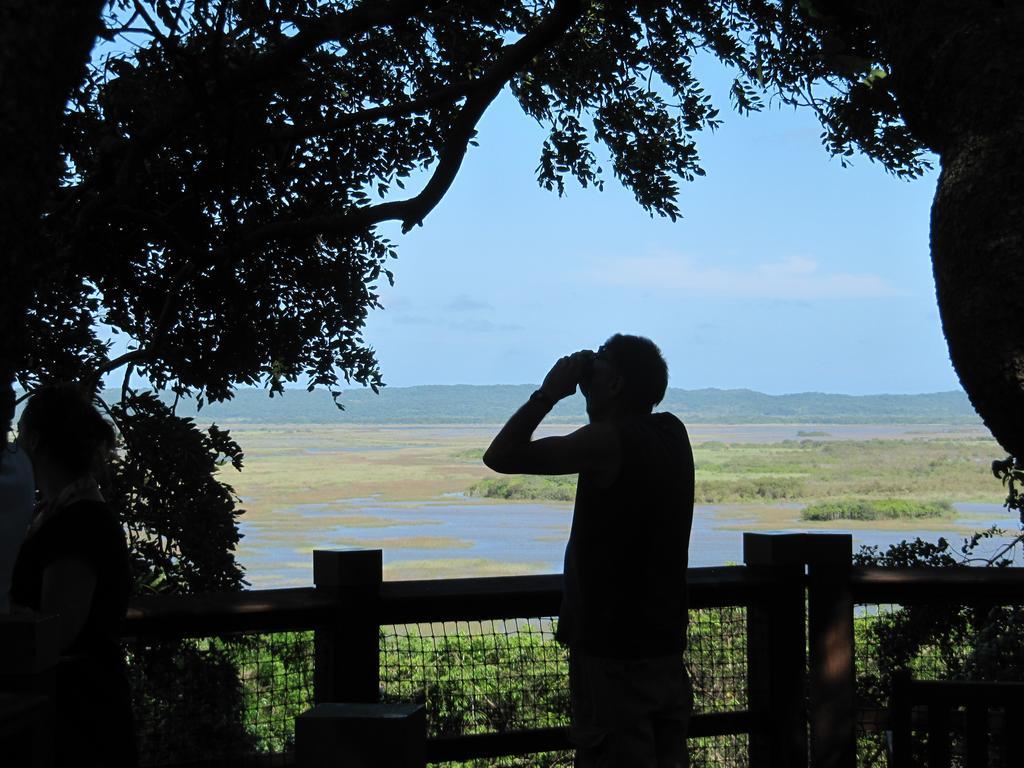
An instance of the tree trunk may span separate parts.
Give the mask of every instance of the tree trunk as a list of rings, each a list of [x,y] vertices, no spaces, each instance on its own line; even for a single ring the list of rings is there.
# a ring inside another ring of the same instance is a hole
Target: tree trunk
[[[1024,120],[1020,81],[1024,71],[1024,3],[981,0],[965,3],[955,0],[903,0],[884,11],[896,93],[908,126],[941,157],[941,172],[931,215],[931,250],[938,303],[951,360],[972,403],[1001,446],[1017,458],[1024,459]]]
[[[999,443],[1012,455],[1024,460],[1024,185],[1024,115],[1000,132],[973,137],[955,152],[943,153],[942,170],[932,212],[932,259],[943,328],[955,368],[971,401]]]
[[[0,304],[0,387],[6,387],[24,354],[23,317],[37,281],[45,278],[38,267],[44,254],[40,236],[40,219],[60,174],[59,129],[68,97],[84,75],[85,65],[101,26],[100,14],[105,0],[0,0],[0,273],[4,279]]]

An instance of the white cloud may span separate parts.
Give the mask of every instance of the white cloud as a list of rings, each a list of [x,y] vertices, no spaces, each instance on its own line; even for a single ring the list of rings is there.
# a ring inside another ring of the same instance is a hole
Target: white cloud
[[[405,296],[399,295],[391,294],[382,301],[385,310],[396,311],[408,311],[414,308],[415,304],[413,300]]]
[[[451,319],[444,316],[435,316],[404,314],[397,314],[392,317],[396,324],[406,326],[445,328],[456,331],[479,334],[509,332],[523,330],[523,326],[515,323],[503,323],[481,318],[476,319],[462,318]]]
[[[446,323],[446,326],[454,330],[475,333],[490,333],[516,331],[523,330],[523,326],[515,323],[508,323],[494,322],[485,319],[467,320],[457,320]]]
[[[493,306],[487,302],[481,301],[466,294],[459,294],[443,308],[447,311],[469,312],[493,310]]]
[[[595,283],[648,289],[680,295],[716,298],[756,298],[797,300],[878,298],[898,295],[896,289],[880,276],[842,272],[828,273],[822,271],[817,261],[802,257],[791,257],[778,261],[761,263],[745,268],[728,265],[703,264],[691,257],[672,254],[659,254],[651,256],[627,258],[605,261],[587,275]]]

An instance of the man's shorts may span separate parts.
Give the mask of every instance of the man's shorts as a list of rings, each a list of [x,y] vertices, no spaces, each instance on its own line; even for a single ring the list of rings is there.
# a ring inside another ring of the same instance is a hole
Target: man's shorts
[[[692,688],[681,655],[648,659],[627,660],[595,658],[570,650],[570,684],[572,715],[570,738],[577,749],[575,765],[580,768],[687,768],[686,734],[693,705]]]

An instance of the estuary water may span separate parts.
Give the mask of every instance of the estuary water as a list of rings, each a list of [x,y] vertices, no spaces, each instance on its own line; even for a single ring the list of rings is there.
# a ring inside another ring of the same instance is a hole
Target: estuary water
[[[548,503],[487,502],[455,496],[425,502],[385,502],[371,497],[293,507],[270,520],[239,522],[244,537],[237,553],[253,589],[311,585],[313,549],[381,548],[386,574],[389,579],[468,576],[484,573],[560,573],[571,516],[571,505]],[[695,507],[689,559],[692,567],[742,563],[743,521],[756,519],[759,507],[749,505],[704,505]],[[943,530],[919,531],[844,528],[840,522],[833,528],[813,532],[852,533],[855,552],[861,545],[883,548],[904,539],[920,538],[934,542],[941,536],[958,544],[969,532],[997,525],[1010,534],[1017,532],[1018,522],[999,504],[955,504],[958,514],[956,521],[942,521]],[[1007,540],[1002,538],[980,551],[987,554]],[[1021,553],[1014,552],[1019,565]]]

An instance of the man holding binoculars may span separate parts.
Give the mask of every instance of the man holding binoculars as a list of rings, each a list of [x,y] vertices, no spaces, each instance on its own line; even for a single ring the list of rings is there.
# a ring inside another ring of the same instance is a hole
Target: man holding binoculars
[[[692,689],[682,659],[688,624],[686,578],[694,489],[693,457],[685,427],[673,414],[652,412],[667,389],[667,366],[656,344],[643,337],[615,334],[596,352],[585,350],[560,358],[528,401],[506,423],[484,455],[485,465],[500,473],[579,474],[571,531],[565,554],[563,600],[556,637],[569,648],[572,709],[571,738],[576,747],[576,766],[675,768],[687,767],[686,732],[692,707]],[[533,440],[533,432],[558,401],[573,394],[578,386],[586,399],[589,423],[570,434]]]

